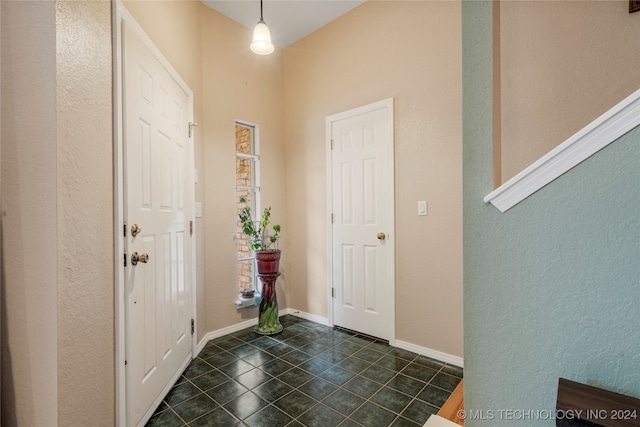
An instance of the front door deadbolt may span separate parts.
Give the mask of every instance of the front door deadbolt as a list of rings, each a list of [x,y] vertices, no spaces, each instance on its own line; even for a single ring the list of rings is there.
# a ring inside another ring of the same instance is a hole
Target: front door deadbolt
[[[132,237],[136,237],[142,230],[143,229],[136,224],[133,224],[131,227],[131,233]]]
[[[147,263],[149,259],[149,255],[145,253],[140,255],[136,252],[134,252],[131,257],[131,264],[135,266],[139,262],[143,263]]]

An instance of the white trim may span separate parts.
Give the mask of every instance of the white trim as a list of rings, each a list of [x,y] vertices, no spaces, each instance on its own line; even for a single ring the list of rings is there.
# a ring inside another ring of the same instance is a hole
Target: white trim
[[[441,417],[437,415],[431,415],[427,420],[426,425],[425,423],[424,427],[458,427],[458,424],[454,423],[454,422]]]
[[[327,211],[325,216],[326,220],[327,255],[326,258],[327,262],[326,275],[327,321],[328,326],[334,327],[333,294],[332,289],[333,285],[332,281],[333,275],[333,245],[332,224],[333,204],[332,179],[333,175],[332,164],[332,122],[326,117],[325,132],[325,151],[326,173],[326,203]]]
[[[392,291],[389,298],[388,340],[390,345],[395,345],[395,293],[396,289],[395,282],[395,163],[395,144],[394,123],[395,119],[394,108],[394,98],[389,98],[349,110],[326,117],[325,137],[326,141],[326,187],[327,197],[326,202],[327,210],[326,214],[327,252],[327,326],[334,326],[334,320],[332,289],[333,267],[332,250],[333,244],[331,231],[332,227],[331,216],[333,212],[332,175],[332,151],[331,147],[332,123],[341,120],[381,109],[387,109],[389,117],[387,131],[391,143],[388,147],[387,158],[390,165],[390,180],[388,187],[389,197],[392,207],[389,213],[389,218],[392,228],[387,234],[387,242],[393,261],[390,266],[390,272]]]
[[[243,186],[235,185],[236,195],[238,189],[244,189],[251,190],[254,204],[252,208],[252,212],[256,221],[259,219],[262,211],[261,180],[260,140],[260,125],[244,120],[234,120],[234,136],[236,126],[240,126],[251,129],[250,133],[252,137],[252,154],[248,154],[237,152],[234,145],[235,158],[234,162],[240,157],[252,159],[254,186]],[[236,309],[251,307],[259,304],[261,296],[257,275],[257,266],[254,260],[253,288],[256,294],[252,302],[248,300],[243,300],[240,296],[235,301]],[[255,260],[255,256],[241,258],[236,258],[236,267],[239,262],[251,259]],[[236,288],[239,288],[239,276],[236,274]],[[237,235],[234,239],[237,245]]]
[[[194,358],[197,356],[207,343],[209,341],[241,330],[249,327],[257,325],[258,318],[254,318],[226,327],[207,333],[197,345],[195,355],[194,353]]]
[[[634,128],[640,125],[640,89],[639,89],[564,142],[492,192],[484,198],[484,202],[493,204],[499,211],[504,212],[563,174]]]
[[[327,326],[331,326],[328,318],[312,314],[290,308],[285,310],[288,314],[321,324]]]
[[[194,122],[193,92],[162,54],[152,41],[119,0],[115,0],[112,10],[113,69],[114,83],[113,94],[115,107],[113,112],[114,134],[114,189],[115,279],[115,315],[116,337],[115,342],[116,426],[126,426],[127,416],[126,375],[125,362],[126,358],[125,291],[125,269],[122,256],[126,249],[126,240],[122,232],[124,217],[124,195],[123,130],[121,117],[123,113],[122,80],[122,23],[126,22],[164,68],[187,95],[188,99],[188,122]],[[194,138],[193,133],[189,140],[188,154],[191,165],[188,175],[190,193],[188,196],[193,203],[189,215],[193,221],[194,236],[191,240],[192,257],[191,270],[192,302],[192,317],[196,319],[197,298],[196,263],[196,245],[195,238],[197,231],[195,218],[194,157]],[[197,323],[196,323],[191,346],[192,358],[197,346]],[[188,362],[187,361],[179,372],[178,377]],[[176,380],[167,385],[167,391]]]
[[[194,358],[197,356],[207,343],[209,341],[241,330],[253,326],[257,325],[258,318],[254,318],[207,333],[198,344],[194,354]],[[302,312],[290,308],[279,310],[279,317],[289,314],[319,323],[327,325],[327,319],[314,315]]]
[[[113,100],[114,152],[114,218],[115,224],[114,228],[115,312],[115,388],[116,395],[115,404],[115,420],[116,426],[126,426],[126,372],[125,363],[126,357],[125,348],[126,336],[125,313],[125,281],[122,255],[125,251],[125,241],[120,224],[124,223],[123,200],[124,195],[123,148],[123,133],[121,116],[123,109],[121,91],[122,85],[121,42],[122,38],[120,20],[120,8],[117,2],[116,7],[112,7],[113,93]]]
[[[197,248],[196,241],[198,234],[198,227],[195,214],[196,208],[195,167],[195,137],[196,131],[189,133],[188,142],[188,161],[190,165],[188,172],[188,182],[190,209],[188,213],[192,226],[191,241],[191,272],[190,276],[191,282],[191,293],[192,305],[191,316],[194,326],[192,334],[191,351],[193,356],[197,346],[198,327],[197,316],[197,267],[196,263],[197,257]],[[193,94],[187,85],[188,93],[188,123],[192,123],[195,121],[194,112],[194,98]]]
[[[403,349],[441,361],[459,367],[463,367],[463,358],[400,340],[395,340],[395,347]],[[239,331],[257,324],[258,318],[251,319],[226,327],[207,333],[197,345],[194,357],[195,358],[209,341]],[[292,308],[286,308],[279,311],[279,317],[287,315],[291,315],[315,322],[324,325],[329,326],[329,319]]]
[[[403,349],[425,356],[459,367],[463,367],[464,362],[463,358],[446,353],[435,350],[400,340],[396,340],[395,347]]]

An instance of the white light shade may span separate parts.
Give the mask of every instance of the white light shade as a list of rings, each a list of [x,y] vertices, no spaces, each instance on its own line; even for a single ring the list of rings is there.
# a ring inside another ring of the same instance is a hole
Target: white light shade
[[[256,54],[264,55],[271,54],[274,50],[274,46],[271,41],[270,32],[265,22],[261,19],[256,25],[253,32],[253,40],[249,48]]]

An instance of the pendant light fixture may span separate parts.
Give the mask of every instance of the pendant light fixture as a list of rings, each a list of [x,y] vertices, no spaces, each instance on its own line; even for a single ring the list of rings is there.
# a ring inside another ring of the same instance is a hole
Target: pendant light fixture
[[[257,54],[262,55],[266,55],[271,54],[274,50],[274,46],[271,41],[270,31],[263,19],[263,15],[262,0],[260,0],[260,19],[256,25],[253,31],[253,40],[250,46],[251,51]]]

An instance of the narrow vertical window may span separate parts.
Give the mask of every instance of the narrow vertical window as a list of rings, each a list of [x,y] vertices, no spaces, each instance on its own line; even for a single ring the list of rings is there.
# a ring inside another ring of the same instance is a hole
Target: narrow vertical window
[[[236,122],[235,127],[236,161],[236,189],[237,215],[245,205],[240,202],[241,198],[245,198],[256,221],[255,214],[260,211],[259,160],[259,153],[256,140],[256,127],[242,123]],[[256,290],[255,261],[248,237],[242,233],[241,228],[238,224],[237,233],[238,281],[239,292]]]

